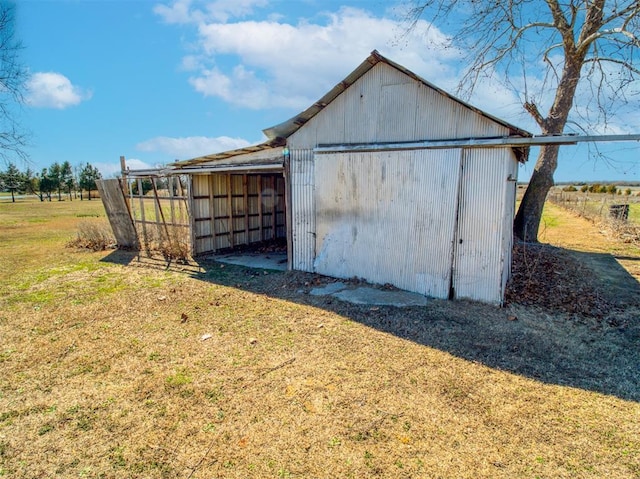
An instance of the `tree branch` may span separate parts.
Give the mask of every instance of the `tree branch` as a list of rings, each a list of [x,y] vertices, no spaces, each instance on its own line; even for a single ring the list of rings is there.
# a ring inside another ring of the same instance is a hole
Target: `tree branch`
[[[545,120],[539,111],[537,105],[533,102],[525,102],[523,105],[524,109],[529,113],[540,127],[543,128],[545,124]]]
[[[548,5],[554,20],[554,25],[562,37],[565,50],[571,51],[575,49],[575,45],[573,35],[573,31],[570,24],[567,21],[557,0],[546,0],[547,5]]]
[[[623,18],[625,19],[624,25],[627,26],[628,22],[640,13],[640,4],[636,1],[632,1],[628,6],[623,9],[611,14],[610,16],[603,19],[603,25],[606,25],[618,19]]]
[[[584,59],[584,64],[591,63],[598,63],[603,62],[616,64],[623,67],[623,68],[632,72],[640,76],[640,68],[635,67],[634,65],[626,61],[614,58],[598,56],[598,57]]]

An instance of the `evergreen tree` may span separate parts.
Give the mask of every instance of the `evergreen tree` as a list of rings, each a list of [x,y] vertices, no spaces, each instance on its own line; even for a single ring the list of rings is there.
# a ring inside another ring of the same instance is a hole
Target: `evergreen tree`
[[[71,164],[66,160],[61,166],[61,183],[62,187],[69,197],[70,202],[72,199],[72,192],[75,186],[75,181]]]
[[[51,193],[56,190],[55,183],[47,168],[43,168],[42,172],[39,175],[39,192],[40,200],[44,202],[45,195],[50,202],[51,200]]]
[[[81,168],[79,175],[79,180],[78,182],[81,193],[81,199],[82,197],[82,191],[85,190],[88,192],[88,199],[91,200],[91,191],[97,189],[96,181],[102,178],[101,174],[98,169],[87,162],[85,166]]]
[[[63,186],[62,173],[62,168],[60,164],[55,161],[49,168],[48,173],[48,177],[51,182],[53,187],[53,191],[57,191],[58,195],[58,201],[62,201],[61,195]]]
[[[0,173],[0,186],[2,190],[11,192],[12,202],[15,202],[15,192],[19,193],[24,191],[24,175],[13,163],[9,163],[6,170]]]

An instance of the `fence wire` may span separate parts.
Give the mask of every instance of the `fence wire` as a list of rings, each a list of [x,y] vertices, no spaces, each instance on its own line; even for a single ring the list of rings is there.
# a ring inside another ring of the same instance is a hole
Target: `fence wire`
[[[640,244],[640,197],[626,194],[588,193],[590,192],[553,190],[548,195],[547,200],[576,214],[602,226],[613,236],[627,243]]]

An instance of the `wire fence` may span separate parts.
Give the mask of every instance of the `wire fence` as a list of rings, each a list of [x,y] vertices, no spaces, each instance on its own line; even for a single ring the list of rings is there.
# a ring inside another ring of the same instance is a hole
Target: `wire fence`
[[[547,200],[595,223],[600,225],[615,237],[625,242],[640,245],[640,197],[628,194],[624,195],[601,193],[593,193],[577,191],[565,191],[554,189],[549,193]]]

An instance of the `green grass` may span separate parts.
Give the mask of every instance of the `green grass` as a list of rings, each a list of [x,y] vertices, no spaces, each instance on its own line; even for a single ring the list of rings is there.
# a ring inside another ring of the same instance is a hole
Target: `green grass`
[[[632,203],[634,204],[630,204],[629,217],[629,221],[633,222],[636,224],[640,225],[640,203]]]

